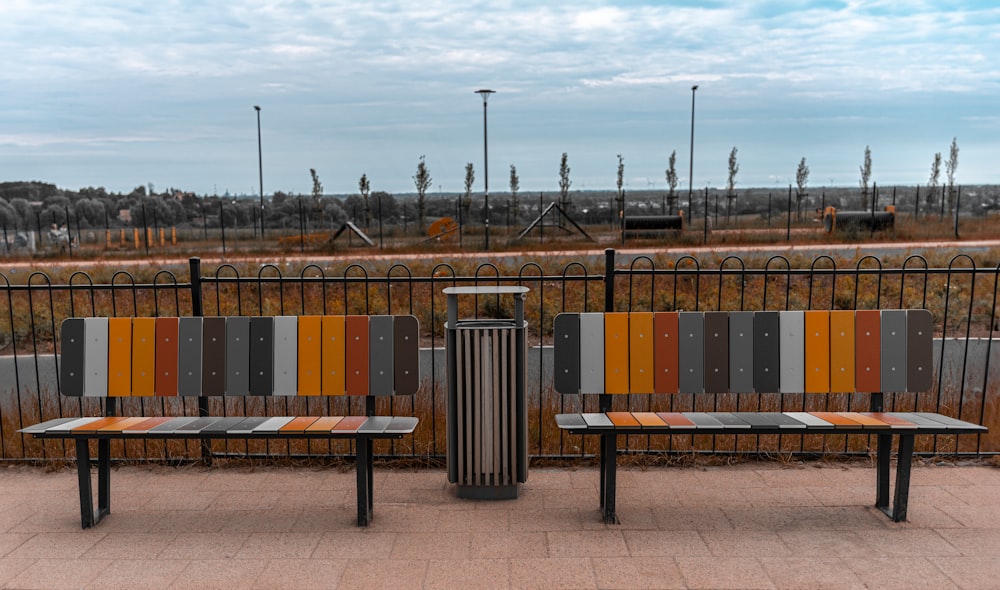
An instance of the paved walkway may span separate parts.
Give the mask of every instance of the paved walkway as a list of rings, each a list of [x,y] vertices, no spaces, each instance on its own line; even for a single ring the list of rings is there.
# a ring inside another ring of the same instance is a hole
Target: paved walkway
[[[18,588],[582,588],[1000,588],[1000,468],[980,466],[930,466],[914,468],[908,523],[894,524],[873,508],[874,470],[864,465],[758,463],[725,467],[627,469],[619,471],[619,526],[605,526],[599,519],[596,469],[533,469],[518,500],[485,503],[456,499],[443,470],[397,471],[375,470],[375,522],[365,530],[354,527],[354,472],[311,468],[123,467],[112,472],[112,516],[92,530],[80,530],[75,471],[22,467],[0,469],[0,587]]]

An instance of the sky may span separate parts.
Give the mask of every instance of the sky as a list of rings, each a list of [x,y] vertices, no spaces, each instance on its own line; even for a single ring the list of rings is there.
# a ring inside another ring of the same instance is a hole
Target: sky
[[[680,189],[695,187],[725,187],[730,150],[737,147],[736,187],[787,187],[804,156],[810,169],[809,186],[858,186],[866,146],[871,147],[873,183],[926,185],[936,151],[946,160],[953,137],[959,148],[958,184],[1000,183],[1000,8],[995,1],[622,1],[576,0],[572,2],[423,0],[419,2],[292,0],[0,0],[0,182],[38,180],[73,190],[94,185],[120,193],[148,184],[208,194],[259,194],[256,104],[260,106],[263,192],[310,193],[313,167],[328,194],[356,193],[360,176],[366,173],[373,191],[412,194],[417,164],[423,155],[433,180],[430,192],[463,192],[466,162],[475,165],[475,192],[484,190],[483,104],[475,89],[494,89],[487,113],[489,189],[508,191],[511,165],[517,166],[521,192],[558,190],[560,156],[567,152],[573,190],[614,189],[621,153],[627,190],[664,189],[669,155],[675,150]]]

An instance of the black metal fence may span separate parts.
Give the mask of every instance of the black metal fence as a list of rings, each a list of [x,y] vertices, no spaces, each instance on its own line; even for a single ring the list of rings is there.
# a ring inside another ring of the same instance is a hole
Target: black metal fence
[[[935,389],[922,394],[885,394],[889,410],[938,412],[991,427],[990,435],[923,437],[916,451],[927,454],[984,456],[1000,452],[1000,384],[992,337],[998,331],[997,302],[1000,268],[978,268],[970,255],[957,255],[944,267],[931,267],[921,256],[910,256],[894,268],[884,268],[880,259],[866,255],[849,268],[838,268],[835,259],[821,255],[803,268],[775,255],[758,268],[748,268],[742,258],[729,255],[710,268],[691,256],[676,258],[620,255],[609,249],[603,258],[546,268],[540,263],[481,263],[462,272],[450,263],[427,264],[418,276],[404,264],[392,264],[379,271],[354,262],[336,270],[312,263],[290,271],[290,264],[264,264],[249,273],[230,263],[204,269],[197,258],[188,267],[142,272],[152,278],[140,283],[135,273],[120,270],[96,283],[94,273],[76,272],[56,281],[56,273],[0,274],[0,395],[0,454],[6,460],[46,460],[72,457],[59,441],[40,442],[16,433],[20,427],[56,417],[101,414],[104,401],[98,398],[64,398],[58,394],[58,327],[63,318],[78,316],[131,316],[369,314],[409,313],[418,317],[422,332],[422,389],[412,398],[379,400],[379,413],[419,416],[421,423],[413,437],[375,449],[379,454],[407,460],[440,460],[445,454],[446,383],[443,328],[446,314],[444,286],[498,284],[529,286],[525,309],[529,327],[528,387],[529,447],[533,457],[573,459],[595,454],[597,442],[560,433],[552,416],[561,411],[597,410],[596,396],[563,396],[552,391],[550,340],[553,316],[563,311],[784,310],[926,308],[935,315]],[[742,436],[628,437],[627,449],[643,453],[867,454],[868,437],[804,435]],[[667,411],[868,410],[867,394],[730,394],[616,395],[614,409]],[[363,400],[346,397],[235,397],[203,399],[212,415],[340,415],[363,412]],[[115,453],[123,459],[181,460],[200,457],[199,441],[123,444]],[[198,398],[119,398],[120,415],[199,415]],[[253,441],[237,446],[238,452],[291,458],[350,454],[346,447]],[[483,297],[464,304],[459,317],[512,317],[499,298]],[[220,454],[233,450],[231,441],[212,448]]]

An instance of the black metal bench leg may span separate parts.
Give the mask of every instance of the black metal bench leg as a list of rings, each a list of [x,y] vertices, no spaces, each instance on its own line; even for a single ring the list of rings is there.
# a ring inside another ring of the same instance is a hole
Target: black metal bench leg
[[[93,499],[90,468],[89,440],[80,438],[82,439],[76,439],[76,449],[81,515],[82,528],[89,528],[95,524],[93,510]]]
[[[356,442],[357,458],[356,470],[357,478],[357,503],[358,511],[357,526],[368,526],[371,516],[371,493],[370,488],[371,484],[370,475],[372,468],[372,459],[370,451],[370,439],[358,439]]]
[[[373,443],[374,445],[374,440],[370,439],[366,441],[368,460],[367,467],[368,489],[368,507],[369,521],[373,515],[373,474],[374,452]]]
[[[110,447],[111,441],[108,439],[98,439],[98,507],[95,524],[110,514]]]
[[[617,464],[616,449],[616,435],[613,433],[601,434],[602,444],[602,488],[603,502],[602,511],[605,524],[618,524],[616,513],[616,470]]]
[[[876,507],[889,515],[890,481],[890,470],[892,443],[892,435],[886,434],[879,434],[877,437],[877,470]]]
[[[110,440],[104,439],[98,439],[98,502],[96,514],[94,509],[90,459],[89,439],[79,438],[76,441],[76,448],[82,528],[89,528],[96,525],[102,518],[110,513]]]
[[[894,522],[906,521],[909,488],[914,444],[914,434],[900,436],[897,464],[895,489],[893,507],[891,517]]]
[[[600,436],[599,453],[599,493],[600,509],[603,515],[606,501],[606,469],[605,465],[606,461],[605,450],[605,436]]]

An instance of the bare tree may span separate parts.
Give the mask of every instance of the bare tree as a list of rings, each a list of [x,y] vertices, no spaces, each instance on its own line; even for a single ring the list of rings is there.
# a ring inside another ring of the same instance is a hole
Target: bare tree
[[[462,200],[461,206],[466,219],[470,219],[470,212],[472,200],[472,191],[475,179],[474,164],[470,162],[465,165],[464,187],[465,191]]]
[[[665,173],[669,191],[667,196],[668,208],[671,214],[676,210],[678,196],[675,191],[678,183],[678,178],[676,170],[676,149],[671,154],[668,161],[668,167]]]
[[[432,178],[426,165],[424,155],[422,155],[419,160],[416,173],[413,177],[418,196],[418,229],[422,234],[425,229],[426,199],[426,193],[432,182]]]
[[[946,170],[946,175],[948,183],[948,210],[950,214],[953,210],[956,199],[955,182],[955,174],[958,164],[958,159],[959,149],[957,143],[957,138],[953,138],[950,148],[949,159],[945,164]]]
[[[935,201],[940,178],[942,157],[941,152],[935,153],[931,168],[930,176],[928,184],[929,188],[926,199],[926,203],[929,210],[932,207]]]
[[[565,151],[561,157],[559,172],[560,206],[565,214],[569,214],[569,191],[572,183],[569,178],[570,168],[568,165],[568,156]]]
[[[364,203],[365,226],[367,230],[370,226],[371,216],[371,212],[369,199],[370,189],[370,183],[366,174],[362,174],[359,180],[359,191]]]
[[[727,194],[726,192],[727,202],[727,223],[728,223],[732,207],[737,195],[735,190],[736,180],[736,176],[739,170],[739,166],[737,162],[737,147],[734,146],[729,154],[728,165]]]
[[[513,163],[510,166],[510,171],[509,184],[512,200],[511,208],[513,209],[513,219],[515,224],[519,223],[520,217],[519,213],[520,213],[518,197],[519,185],[519,179],[516,167]]]
[[[323,194],[323,186],[321,182],[315,169],[311,167],[309,171],[311,176],[312,182],[312,197],[315,204],[319,201]]]
[[[797,208],[797,216],[801,221],[801,205],[803,200],[807,195],[806,189],[808,181],[810,170],[805,157],[803,157],[798,165],[796,173],[796,180],[797,190],[796,194]]]
[[[861,209],[865,209],[867,207],[868,199],[868,189],[872,171],[872,167],[870,146],[866,145],[863,163],[860,167],[860,186],[862,190],[862,198]]]

